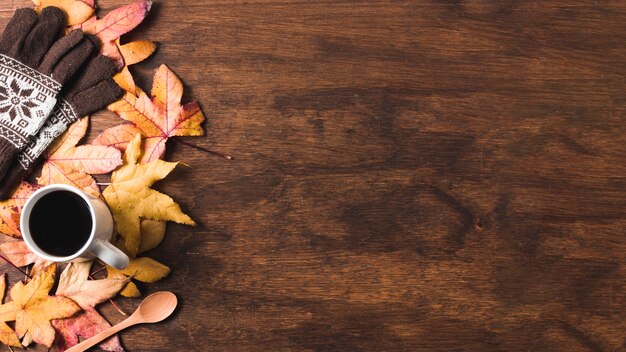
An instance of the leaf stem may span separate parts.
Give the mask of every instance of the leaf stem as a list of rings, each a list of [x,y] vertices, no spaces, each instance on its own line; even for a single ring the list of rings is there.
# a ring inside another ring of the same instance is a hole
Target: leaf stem
[[[232,156],[227,154],[210,150],[185,141],[181,139],[174,140],[178,143],[195,148],[195,149],[217,156],[221,157],[225,159],[230,160],[234,159]]]
[[[31,276],[22,269],[17,266],[4,256],[2,255],[0,255],[0,258],[5,261],[16,269],[29,278],[31,278]]]
[[[124,316],[127,316],[127,314],[123,311],[121,309],[112,299],[107,300],[112,304],[117,311]],[[90,273],[88,277],[92,280],[96,280],[95,279],[92,275],[106,268],[104,267],[100,269],[99,269],[91,274]]]
[[[106,270],[106,267],[101,267],[103,268],[100,268],[91,273],[90,276],[91,278],[91,275],[94,275],[102,271]]]
[[[118,312],[124,316],[125,316],[129,315],[123,311],[112,299],[109,299],[109,301],[114,307]]]

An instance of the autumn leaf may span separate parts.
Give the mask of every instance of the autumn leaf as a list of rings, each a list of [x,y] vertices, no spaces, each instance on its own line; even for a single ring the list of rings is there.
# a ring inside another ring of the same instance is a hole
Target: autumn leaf
[[[56,347],[58,352],[62,352],[79,343],[79,337],[86,339],[100,332],[105,330],[111,326],[108,321],[93,308],[87,308],[77,316],[66,319],[53,321],[53,325],[58,333],[55,342]],[[120,352],[124,351],[119,339],[116,335],[105,340],[99,344],[100,349],[107,351]]]
[[[145,139],[144,151],[140,162],[145,163],[161,158],[165,151],[165,144],[170,137],[177,136],[199,136],[204,134],[201,124],[205,118],[197,102],[192,102],[181,106],[183,86],[179,78],[165,65],[161,65],[155,74],[151,95],[152,99],[143,91],[137,89],[137,94],[128,92],[118,101],[110,105],[109,109],[117,114],[123,119],[129,121],[133,125],[124,125],[111,128],[105,131],[95,139],[94,144],[117,147],[123,150],[133,135],[140,132]]]
[[[131,260],[127,268],[123,270],[119,270],[109,266],[107,266],[108,278],[115,279],[127,278],[131,277],[138,281],[146,283],[152,283],[162,279],[170,273],[170,268],[148,257],[142,257]],[[134,283],[130,282],[120,293],[126,297],[137,297],[142,294]]]
[[[14,330],[9,327],[5,322],[0,322],[0,342],[15,347],[23,347],[19,340]],[[7,284],[6,274],[2,274],[2,278],[0,280],[0,303],[3,302],[6,291],[6,282]]]
[[[82,24],[81,28],[87,33],[93,34],[99,37],[103,43],[101,53],[113,59],[118,69],[124,68],[124,60],[118,47],[115,42],[120,36],[127,33],[136,27],[144,20],[152,5],[152,1],[140,0],[109,12],[106,16],[101,19],[91,19]]]
[[[16,241],[12,242],[7,242],[0,244],[0,249],[3,253],[6,258],[13,264],[19,267],[27,266],[36,262],[39,258],[38,256],[31,252],[24,241]]]
[[[119,39],[115,41],[115,42],[119,49],[125,65],[121,71],[113,77],[114,79],[119,86],[126,91],[136,94],[138,89],[130,72],[128,66],[130,66],[145,60],[156,50],[156,43],[150,41],[144,40],[134,41],[120,46]]]
[[[194,221],[182,212],[179,206],[170,197],[150,188],[152,184],[164,178],[176,167],[177,163],[167,162],[158,159],[146,164],[137,164],[138,157],[141,153],[141,138],[138,134],[129,144],[124,155],[124,165],[114,172],[111,177],[111,183],[102,194],[112,212],[117,230],[122,238],[122,248],[131,258],[137,255],[141,241],[140,234],[140,219],[146,219],[168,221],[173,221],[184,224],[195,225]]]
[[[119,291],[129,280],[110,279],[88,280],[90,271],[93,261],[87,261],[83,262],[73,262],[67,265],[65,269],[60,276],[56,295],[70,298],[82,308],[93,307],[115,296]]]
[[[31,184],[26,182],[22,182],[15,192],[9,199],[0,202],[0,232],[12,237],[19,238],[21,237],[20,222],[21,211],[26,201],[31,194],[41,187],[37,185]]]
[[[122,163],[121,154],[117,149],[111,147],[90,145],[75,146],[85,136],[89,122],[89,118],[85,117],[72,124],[65,133],[54,141],[47,151],[46,160],[42,169],[41,175],[37,180],[40,185],[63,183],[77,187],[96,197],[100,196],[100,189],[95,180],[89,174],[105,174],[113,170]]]
[[[82,310],[77,304],[69,298],[57,296],[49,296],[48,293],[54,284],[55,278],[56,264],[52,264],[41,271],[30,281],[26,284],[19,282],[14,285],[10,292],[12,301],[0,306],[0,321],[16,320],[16,334],[21,338],[28,332],[31,336],[33,341],[51,348],[55,336],[55,332],[50,321],[54,319],[63,319],[71,316]]]
[[[66,15],[68,26],[74,26],[85,22],[91,17],[95,11],[93,1],[89,3],[85,1],[77,0],[33,0],[36,6],[35,9],[39,14],[44,7],[54,6],[62,10]]]
[[[33,264],[33,265],[30,271],[31,276],[36,274],[46,267],[52,264],[52,262],[39,257],[32,253],[24,241],[16,241],[12,242],[7,242],[0,244],[0,251],[2,251],[5,257],[14,265],[18,267],[24,267]]]
[[[142,253],[148,251],[157,247],[163,240],[165,235],[166,229],[166,222],[145,219],[141,221],[140,228],[141,239],[138,253]]]
[[[93,261],[70,263],[61,274],[58,287],[56,291],[56,295],[70,298],[80,306],[84,311],[73,317],[52,322],[58,333],[56,344],[58,351],[63,351],[73,346],[79,342],[79,337],[87,339],[111,326],[93,307],[113,297],[129,282],[129,278],[111,278],[96,280],[88,280],[90,271]],[[117,337],[113,337],[100,344],[101,348],[107,351],[119,351],[123,350]]]

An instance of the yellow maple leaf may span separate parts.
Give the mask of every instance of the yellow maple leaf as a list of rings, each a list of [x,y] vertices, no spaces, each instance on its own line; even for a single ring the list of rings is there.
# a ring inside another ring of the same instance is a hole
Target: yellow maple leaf
[[[148,257],[142,257],[131,260],[127,268],[123,270],[120,270],[107,266],[108,279],[126,279],[131,278],[144,283],[152,283],[162,279],[170,273],[170,268]],[[120,293],[122,296],[129,297],[138,297],[142,294],[133,282],[129,282],[126,286]]]
[[[9,327],[5,322],[0,322],[0,342],[12,346],[21,348],[22,346],[14,330]],[[1,304],[5,296],[6,288],[6,274],[3,274],[0,280],[0,302]]]
[[[129,144],[123,156],[124,165],[114,172],[111,177],[111,184],[102,193],[112,213],[118,233],[122,238],[122,249],[131,257],[135,257],[138,253],[141,241],[140,234],[140,219],[146,219],[166,221],[174,221],[182,224],[195,225],[195,222],[180,209],[179,205],[168,196],[150,188],[152,184],[164,178],[176,167],[177,163],[168,162],[158,159],[146,164],[136,164],[141,152],[141,137],[138,133]]]
[[[141,221],[141,239],[138,253],[142,253],[150,250],[155,248],[163,241],[166,230],[166,222],[145,219]]]
[[[49,296],[48,294],[55,282],[56,264],[52,264],[41,271],[30,281],[26,284],[19,282],[14,285],[10,292],[12,301],[0,306],[0,321],[16,321],[16,333],[20,338],[29,333],[34,342],[51,347],[55,337],[55,331],[51,324],[52,319],[61,319],[70,317],[82,309],[71,299],[59,296]]]

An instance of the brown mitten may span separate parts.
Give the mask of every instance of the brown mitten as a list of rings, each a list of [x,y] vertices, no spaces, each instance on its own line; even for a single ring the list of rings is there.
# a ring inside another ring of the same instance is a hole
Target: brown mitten
[[[4,176],[15,155],[35,136],[56,104],[58,94],[63,84],[78,70],[91,54],[94,49],[93,43],[85,39],[82,31],[77,30],[58,40],[57,39],[63,32],[65,24],[65,16],[62,11],[54,7],[46,7],[39,16],[31,9],[18,9],[7,26],[0,41],[0,177]]]
[[[79,74],[78,78],[70,82],[68,87],[62,91],[61,98],[50,116],[35,138],[30,141],[22,152],[18,155],[17,159],[0,184],[0,199],[7,199],[23,179],[32,173],[33,169],[40,163],[42,154],[53,141],[67,129],[69,125],[79,118],[90,114],[112,103],[123,94],[122,89],[111,79],[115,73],[114,63],[107,57],[100,55],[91,60]]]

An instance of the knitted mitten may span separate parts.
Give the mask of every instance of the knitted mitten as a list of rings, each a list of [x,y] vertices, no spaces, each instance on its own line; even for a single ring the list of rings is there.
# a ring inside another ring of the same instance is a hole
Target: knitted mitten
[[[62,11],[54,7],[47,7],[38,15],[31,9],[18,9],[5,29],[0,42],[0,177],[4,176],[15,155],[35,136],[50,114],[57,101],[57,96],[66,80],[72,76],[88,58],[94,49],[93,42],[85,39],[82,31],[76,30],[58,40],[65,27],[65,16]]]
[[[18,155],[17,159],[0,184],[0,199],[7,199],[23,179],[32,173],[33,169],[40,163],[42,154],[53,141],[67,129],[69,125],[79,118],[90,114],[112,103],[124,93],[121,89],[112,79],[115,69],[113,62],[107,57],[100,55],[91,60],[77,78],[69,83],[68,87],[62,91],[61,98],[50,116],[35,138],[30,141],[22,152]]]

